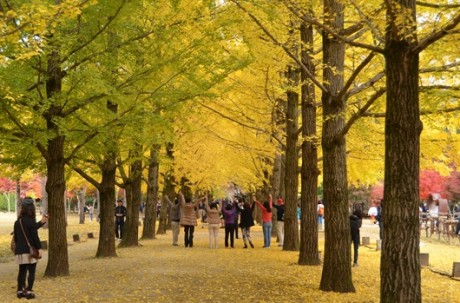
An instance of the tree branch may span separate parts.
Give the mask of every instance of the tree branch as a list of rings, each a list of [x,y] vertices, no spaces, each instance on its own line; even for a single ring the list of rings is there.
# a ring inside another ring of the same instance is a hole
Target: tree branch
[[[451,22],[448,23],[443,27],[437,31],[421,40],[418,44],[414,49],[414,52],[419,53],[421,52],[433,43],[439,40],[445,36],[448,35],[451,30],[455,29],[455,28],[460,22],[460,14],[458,11],[456,15],[456,16],[449,21]]]
[[[323,92],[327,92],[327,88],[320,83],[313,74],[309,71],[308,67],[299,60],[288,48],[288,47],[283,44],[277,40],[259,20],[251,13],[244,7],[240,4],[238,0],[229,0],[232,2],[249,16],[259,27],[272,41],[276,45],[281,47],[289,57],[297,63],[302,69],[310,80]]]
[[[267,131],[261,128],[254,126],[249,125],[241,122],[220,112],[210,107],[199,101],[197,103],[201,105],[203,107],[217,114],[222,117],[239,125],[247,128],[261,132],[269,135],[274,139],[280,144],[283,146],[284,146],[283,142],[278,138]]]
[[[99,190],[101,189],[101,184],[98,182],[93,178],[86,173],[81,169],[77,167],[69,166],[82,177],[89,182],[95,187]]]
[[[460,8],[460,4],[437,4],[424,2],[420,1],[416,1],[416,5],[423,6],[423,7],[438,8],[445,8],[449,9],[454,8]]]
[[[366,66],[368,64],[369,64],[375,55],[375,53],[371,52],[359,65],[353,72],[348,79],[338,96],[338,100],[344,97],[356,78],[360,73]]]
[[[460,107],[452,107],[454,108],[449,108],[438,110],[425,110],[420,112],[420,115],[426,115],[437,114],[455,112],[460,111]],[[378,118],[383,118],[385,117],[385,113],[365,113],[361,116],[367,117]]]
[[[314,18],[309,17],[307,14],[300,14],[299,11],[302,11],[296,5],[287,0],[284,0],[285,4],[291,12],[295,15],[300,19],[307,23],[315,26],[324,32],[343,42],[352,46],[363,48],[374,52],[382,54],[384,53],[384,49],[372,45],[356,42],[352,39],[347,38],[334,31],[325,25],[321,22]],[[231,1],[237,1],[233,0]]]
[[[344,127],[337,136],[336,138],[343,138],[348,132],[351,127],[358,119],[364,115],[364,114],[374,102],[386,92],[386,89],[382,88],[374,94],[367,102],[364,106],[357,111],[348,121]]]

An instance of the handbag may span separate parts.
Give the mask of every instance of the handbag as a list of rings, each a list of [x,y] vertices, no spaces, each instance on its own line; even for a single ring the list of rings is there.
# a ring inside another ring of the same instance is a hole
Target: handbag
[[[20,223],[23,234],[25,238],[30,249],[30,254],[31,258],[38,259],[40,258],[39,254],[39,250],[31,245],[26,234],[25,233],[22,223],[22,220],[20,220]]]

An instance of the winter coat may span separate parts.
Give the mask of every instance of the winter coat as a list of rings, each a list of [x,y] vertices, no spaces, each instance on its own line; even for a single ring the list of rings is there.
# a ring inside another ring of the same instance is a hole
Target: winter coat
[[[360,236],[360,228],[362,225],[362,219],[359,217],[355,215],[350,215],[350,224],[351,236],[352,240],[358,240],[359,242]]]
[[[26,215],[17,220],[14,224],[14,235],[16,243],[16,247],[15,252],[16,255],[21,254],[25,254],[30,252],[30,249],[27,243],[26,239],[24,235],[25,233],[31,246],[41,250],[41,243],[38,234],[38,228],[42,227],[44,224],[40,222],[36,222],[35,218],[32,218]],[[19,221],[21,220],[24,231],[23,233],[20,222]]]
[[[166,200],[170,206],[170,220],[174,222],[179,222],[180,220],[180,213],[181,205],[180,203],[176,203],[178,204],[172,202],[168,199]]]
[[[183,226],[187,225],[188,226],[196,226],[197,224],[196,213],[195,209],[198,205],[200,201],[199,198],[196,202],[192,203],[186,203],[182,199],[181,204],[182,212],[181,216],[180,223]]]
[[[280,222],[284,221],[284,204],[282,205],[273,205],[277,210],[277,221],[281,221]]]
[[[224,218],[225,224],[235,224],[235,218],[237,214],[236,208],[233,204],[232,207],[229,211],[226,207],[228,206],[224,206],[222,209],[223,216]]]
[[[221,222],[219,206],[216,208],[211,209],[208,203],[205,203],[205,206],[207,218],[207,223],[210,224],[220,224]]]
[[[253,212],[255,203],[254,205],[253,203],[252,207],[248,208],[240,208],[240,212],[241,214],[239,227],[243,228],[247,228],[253,226],[254,226]]]
[[[262,203],[258,201],[255,201],[255,202],[259,207],[262,211],[262,221],[263,223],[272,222],[272,214],[271,210],[269,213],[268,211]],[[273,207],[272,201],[270,199],[269,204],[269,208],[272,209]]]

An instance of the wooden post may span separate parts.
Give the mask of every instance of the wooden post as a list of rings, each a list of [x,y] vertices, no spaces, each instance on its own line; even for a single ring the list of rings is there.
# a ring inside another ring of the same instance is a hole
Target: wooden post
[[[420,265],[423,266],[429,266],[429,254],[427,253],[420,253]]]
[[[362,237],[362,245],[369,245],[370,243],[370,237]]]
[[[378,239],[377,241],[376,239],[376,250],[378,251],[382,249],[381,245],[382,247],[382,240]]]
[[[73,237],[73,241],[75,242],[79,242],[80,240],[80,236],[78,234],[74,234]]]
[[[452,277],[460,277],[460,262],[454,262],[453,264],[453,268]]]

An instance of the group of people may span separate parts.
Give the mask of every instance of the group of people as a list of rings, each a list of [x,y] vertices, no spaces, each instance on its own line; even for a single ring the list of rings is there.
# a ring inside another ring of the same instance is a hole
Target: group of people
[[[219,231],[223,219],[225,232],[224,241],[225,247],[230,248],[235,248],[235,234],[238,239],[238,230],[240,227],[243,239],[244,248],[254,247],[250,231],[254,223],[253,213],[256,206],[260,208],[262,212],[262,223],[264,238],[264,248],[269,248],[271,244],[272,220],[272,210],[274,206],[277,210],[277,226],[279,246],[283,246],[284,236],[284,204],[283,199],[279,198],[276,205],[273,205],[271,194],[268,200],[262,203],[253,196],[251,201],[246,201],[242,198],[238,198],[233,200],[227,199],[215,200],[210,202],[207,195],[193,201],[190,197],[185,198],[181,191],[176,199],[173,203],[166,195],[165,198],[170,207],[170,217],[172,233],[172,245],[177,247],[181,225],[184,229],[184,247],[193,247],[194,230],[197,223],[196,210],[200,204],[204,206],[203,210],[205,214],[200,214],[201,219],[205,216],[209,232],[209,248],[214,249],[218,248],[219,238]]]

